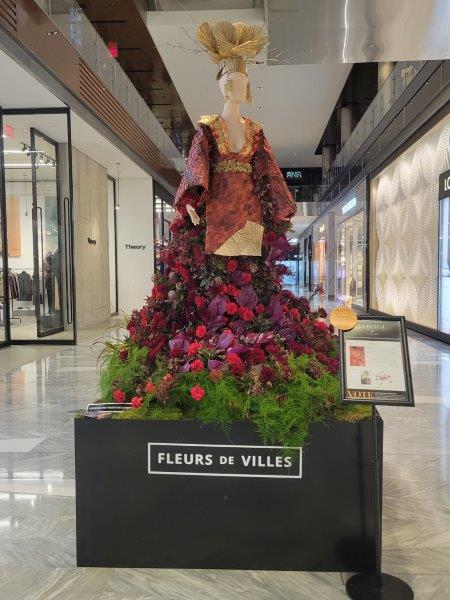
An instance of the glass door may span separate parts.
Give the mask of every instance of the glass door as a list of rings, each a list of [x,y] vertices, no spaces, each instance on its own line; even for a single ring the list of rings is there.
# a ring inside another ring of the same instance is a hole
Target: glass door
[[[439,252],[439,289],[438,322],[438,329],[443,332],[450,333],[450,196],[439,200],[440,212]]]
[[[3,125],[1,111],[0,109],[0,131],[2,135],[0,135],[0,347],[9,343],[8,320],[7,266],[6,237],[6,226],[5,193],[3,159],[3,140],[6,135]]]
[[[32,172],[32,217],[33,239],[33,273],[37,337],[40,338],[63,331],[63,292],[61,272],[61,258],[62,254],[61,233],[61,201],[59,187],[59,165],[57,144],[37,129],[30,127]]]

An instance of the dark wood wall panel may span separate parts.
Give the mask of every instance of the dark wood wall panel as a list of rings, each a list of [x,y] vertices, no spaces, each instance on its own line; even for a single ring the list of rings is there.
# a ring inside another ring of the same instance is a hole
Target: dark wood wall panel
[[[79,63],[80,87],[80,94],[83,99],[94,108],[99,115],[113,130],[117,131],[127,144],[138,154],[157,172],[164,171],[166,179],[175,187],[179,182],[179,177],[173,167],[148,137],[140,128],[129,114],[108,89],[104,87],[100,79],[85,61],[81,59]]]
[[[81,57],[75,48],[64,36],[61,32],[54,33],[58,28],[34,0],[0,0],[0,22],[7,30],[11,36],[19,41],[33,54],[76,96],[136,154],[155,172],[174,187],[178,186],[181,177],[173,165],[159,150],[110,91],[104,85],[100,78]]]
[[[17,30],[17,25],[16,2],[13,0],[0,0],[0,24],[2,25],[10,31],[16,34]]]

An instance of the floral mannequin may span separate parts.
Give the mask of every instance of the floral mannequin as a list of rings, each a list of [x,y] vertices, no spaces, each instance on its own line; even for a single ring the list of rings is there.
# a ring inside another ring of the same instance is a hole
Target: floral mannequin
[[[295,205],[261,125],[240,113],[241,102],[252,100],[246,66],[267,44],[267,35],[263,28],[239,23],[222,22],[215,24],[202,23],[197,32],[198,39],[219,68],[217,77],[225,102],[221,113],[201,117],[192,144],[184,173],[175,198],[176,216],[171,225],[171,240],[161,248],[162,271],[155,274],[152,292],[144,308],[133,312],[128,328],[132,343],[148,349],[149,364],[165,356],[171,374],[206,369],[241,376],[274,353],[282,357],[285,352],[303,353],[306,344],[319,352],[328,368],[336,370],[336,362],[330,362],[328,356],[334,346],[327,325],[315,321],[326,313],[311,313],[306,298],[298,298],[282,287],[282,278],[288,271],[282,261],[291,248],[286,237]]]

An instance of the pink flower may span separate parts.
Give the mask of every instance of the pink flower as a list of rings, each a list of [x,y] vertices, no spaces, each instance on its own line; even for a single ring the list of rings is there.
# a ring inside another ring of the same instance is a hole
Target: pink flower
[[[198,342],[194,342],[190,344],[188,350],[188,355],[191,356],[195,356],[195,355],[202,346],[202,344]]]
[[[237,313],[238,311],[238,306],[237,304],[233,302],[229,302],[226,307],[226,312],[231,315],[233,315]]]
[[[328,328],[327,324],[323,321],[315,321],[314,325],[315,325],[316,328],[322,331],[326,331]]]
[[[140,408],[143,402],[143,398],[140,396],[134,396],[131,400],[132,407],[135,409]]]
[[[237,261],[234,259],[230,259],[227,263],[227,270],[229,273],[233,273],[237,269],[238,265]]]
[[[202,360],[200,359],[196,359],[191,363],[190,368],[191,366],[191,371],[202,371],[204,368],[204,364]]]
[[[115,402],[119,403],[123,403],[125,400],[126,395],[125,394],[122,390],[118,389],[116,389],[113,393],[113,398]]]
[[[197,385],[194,385],[190,390],[190,394],[193,400],[197,402],[201,401],[205,395],[205,391],[201,386]]]
[[[157,388],[156,387],[154,383],[150,380],[148,380],[145,386],[144,391],[149,394],[151,394],[155,393]]]
[[[196,329],[196,337],[200,338],[201,340],[206,335],[207,329],[205,325],[198,325]]]

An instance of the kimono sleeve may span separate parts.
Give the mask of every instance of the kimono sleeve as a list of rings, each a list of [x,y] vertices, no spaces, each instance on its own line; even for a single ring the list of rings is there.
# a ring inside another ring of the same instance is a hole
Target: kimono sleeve
[[[209,141],[203,126],[199,125],[194,136],[184,172],[175,198],[174,205],[177,211],[183,215],[186,213],[186,204],[190,204],[195,208],[199,207],[205,200],[204,196],[209,190],[210,167],[209,150]]]
[[[255,184],[261,195],[265,196],[265,199],[270,202],[273,208],[273,217],[274,221],[279,223],[292,217],[296,211],[296,205],[285,181],[272,150],[263,132],[261,130],[259,138],[258,148],[255,153],[254,160],[254,168]]]

